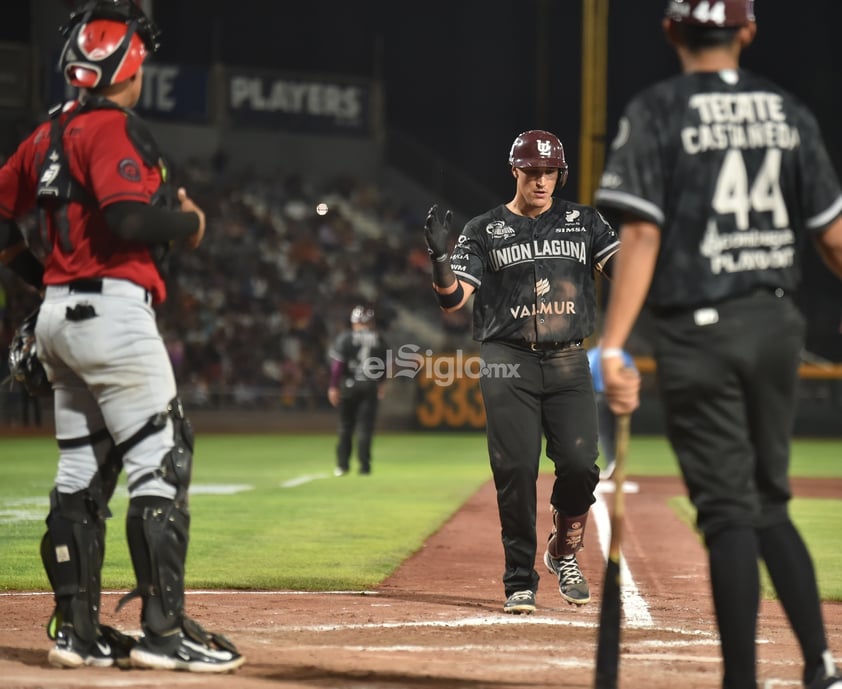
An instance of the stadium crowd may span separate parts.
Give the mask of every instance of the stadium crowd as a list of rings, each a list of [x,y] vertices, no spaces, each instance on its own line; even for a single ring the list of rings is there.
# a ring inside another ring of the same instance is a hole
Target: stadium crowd
[[[436,350],[471,346],[470,309],[443,315],[430,292],[429,262],[419,232],[426,208],[416,207],[372,182],[343,176],[319,182],[283,170],[271,175],[230,167],[222,154],[210,160],[186,160],[173,170],[177,185],[185,186],[208,215],[207,238],[195,252],[172,252],[166,267],[168,298],[158,309],[159,326],[169,351],[183,400],[189,407],[215,409],[230,407],[309,411],[330,409],[326,394],[329,375],[328,346],[333,336],[345,327],[352,307],[360,302],[372,305],[393,349],[407,342]],[[39,304],[39,296],[7,269],[0,267],[0,382],[8,376],[7,351],[16,326]],[[16,386],[0,386],[0,418],[40,422],[40,409]],[[635,356],[650,354],[643,327],[629,349]],[[323,215],[316,210],[320,203],[328,208]]]
[[[172,252],[166,266],[168,298],[158,309],[159,326],[168,347],[184,402],[192,407],[218,408],[227,406],[314,410],[329,407],[326,395],[329,372],[327,349],[332,336],[345,327],[353,305],[360,302],[374,305],[380,326],[393,335],[392,342],[412,342],[424,347],[439,344],[429,338],[441,337],[442,316],[430,294],[429,261],[417,231],[426,209],[411,208],[369,182],[341,177],[317,184],[294,173],[271,175],[230,169],[221,155],[211,161],[190,160],[175,168],[174,177],[205,211],[209,222],[205,240],[195,252]],[[10,272],[0,268],[1,365],[6,366],[8,344],[17,325],[38,303],[38,297]],[[465,318],[445,322],[445,332],[469,333],[469,323]],[[315,209],[322,203],[328,207],[323,215]]]

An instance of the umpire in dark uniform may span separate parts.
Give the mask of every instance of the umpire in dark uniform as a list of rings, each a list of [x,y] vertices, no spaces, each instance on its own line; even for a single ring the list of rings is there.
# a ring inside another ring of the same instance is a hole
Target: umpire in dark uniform
[[[371,447],[379,400],[384,395],[387,358],[387,346],[383,337],[375,328],[375,312],[363,305],[356,305],[350,315],[351,329],[343,332],[336,339],[329,353],[332,360],[328,397],[331,404],[339,409],[339,424],[335,476],[348,474],[355,430],[357,434],[357,450],[360,475],[371,474]]]
[[[759,593],[758,558],[763,558],[804,656],[803,683],[809,689],[842,689],[842,680],[829,653],[812,560],[787,511],[791,493],[788,475],[799,361],[806,325],[792,297],[800,281],[801,252],[806,238],[812,239],[830,268],[842,277],[842,191],[813,115],[796,99],[767,80],[739,68],[739,54],[756,36],[751,0],[671,0],[663,24],[680,60],[684,74],[649,87],[627,104],[596,198],[597,207],[622,214],[623,253],[616,267],[603,335],[602,366],[606,393],[615,412],[628,413],[638,405],[639,380],[622,373],[620,352],[645,301],[654,315],[654,350],[669,439],[677,456],[707,549],[714,605],[720,632],[725,689],[757,689],[755,641]]]
[[[509,162],[516,187],[514,199],[468,221],[450,254],[448,239],[449,210],[442,221],[436,205],[431,208],[424,228],[433,266],[433,287],[441,307],[447,311],[459,310],[473,294],[474,338],[480,341],[484,367],[480,382],[486,411],[488,451],[496,488],[505,559],[504,586],[506,598],[503,611],[517,614],[534,612],[539,577],[534,567],[536,554],[536,485],[544,435],[547,455],[554,462],[556,478],[550,500],[554,526],[544,554],[544,565],[558,578],[560,595],[571,604],[582,605],[590,601],[589,587],[578,566],[575,553],[581,548],[588,514],[598,480],[596,407],[587,356],[581,343],[594,329],[596,305],[594,283],[595,271],[604,271],[619,246],[616,234],[594,209],[555,198],[552,194],[564,185],[568,172],[561,141],[549,131],[531,130],[518,135],[511,148]]]

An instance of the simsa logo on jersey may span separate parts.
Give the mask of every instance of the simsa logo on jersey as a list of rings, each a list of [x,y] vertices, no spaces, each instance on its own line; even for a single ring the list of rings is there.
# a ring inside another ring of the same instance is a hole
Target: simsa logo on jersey
[[[519,364],[501,363],[486,363],[482,357],[459,350],[446,354],[434,354],[430,348],[422,352],[420,346],[413,344],[403,344],[396,350],[387,350],[385,360],[378,357],[370,357],[361,362],[360,369],[367,379],[376,380],[399,378],[414,378],[420,375],[440,386],[448,386],[458,379],[503,378],[519,378]]]

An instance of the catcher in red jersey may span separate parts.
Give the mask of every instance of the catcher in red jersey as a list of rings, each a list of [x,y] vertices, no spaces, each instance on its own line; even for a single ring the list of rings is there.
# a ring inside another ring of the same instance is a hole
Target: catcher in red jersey
[[[154,307],[167,297],[160,264],[171,245],[198,246],[205,232],[205,216],[183,189],[172,190],[167,165],[151,133],[132,110],[141,96],[144,59],[158,47],[158,29],[130,0],[94,0],[71,15],[59,64],[68,82],[80,89],[79,99],[55,108],[0,169],[0,224],[18,270],[35,281],[38,269],[25,257],[15,219],[37,208],[40,224],[29,246],[39,243],[47,251],[43,269],[44,296],[35,328],[37,352],[54,390],[58,468],[40,554],[55,594],[55,610],[47,629],[55,644],[47,656],[51,665],[64,667],[116,665],[222,673],[242,665],[243,657],[224,636],[206,631],[184,612],[184,571],[189,535],[188,489],[191,476],[193,433],[178,398],[171,364],[156,324]],[[127,598],[140,597],[142,637],[137,640],[99,622],[100,592],[108,505],[121,470],[125,469],[130,497],[125,529],[138,585]]]
[[[842,277],[842,191],[814,117],[802,103],[770,81],[739,67],[739,55],[755,38],[756,26],[752,0],[671,0],[663,24],[681,62],[683,74],[646,88],[627,105],[595,198],[598,208],[621,215],[622,254],[616,265],[603,333],[602,366],[606,394],[615,413],[628,413],[637,406],[639,381],[621,374],[621,350],[645,301],[653,316],[657,370],[669,439],[676,455],[705,540],[724,665],[723,689],[757,689],[755,635],[759,594],[758,560],[762,557],[804,655],[803,684],[809,689],[842,689],[842,679],[829,652],[812,560],[788,513],[790,441],[796,408],[799,358],[804,345],[805,322],[792,296],[799,285],[803,245],[812,239],[831,270]]]
[[[562,144],[556,135],[539,129],[520,133],[511,147],[509,162],[516,185],[514,199],[468,221],[451,253],[448,249],[449,210],[442,219],[436,206],[430,209],[424,230],[432,261],[434,291],[443,310],[459,310],[473,294],[474,338],[481,342],[483,369],[480,381],[486,411],[488,452],[496,488],[505,560],[504,584],[506,613],[533,613],[539,577],[534,567],[537,547],[536,526],[536,485],[544,435],[547,440],[547,455],[554,462],[556,478],[550,500],[554,526],[542,558],[547,569],[558,578],[560,596],[570,604],[583,605],[590,601],[589,586],[577,562],[598,477],[596,408],[588,360],[581,343],[595,329],[595,272],[609,273],[610,261],[620,246],[615,233],[595,209],[566,201],[553,195],[566,181],[568,170]]]

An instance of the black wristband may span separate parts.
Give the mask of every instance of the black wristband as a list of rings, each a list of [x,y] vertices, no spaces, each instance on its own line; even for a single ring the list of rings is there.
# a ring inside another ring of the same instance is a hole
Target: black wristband
[[[42,265],[29,250],[25,250],[6,265],[10,269],[26,282],[38,289],[43,288],[43,278],[44,270]]]
[[[433,281],[437,286],[446,288],[451,286],[457,280],[452,270],[449,257],[445,256],[444,260],[432,259],[432,275]]]
[[[457,282],[457,288],[452,292],[445,294],[440,293],[434,290],[439,303],[442,308],[451,308],[460,304],[464,296],[464,291],[461,282]]]

